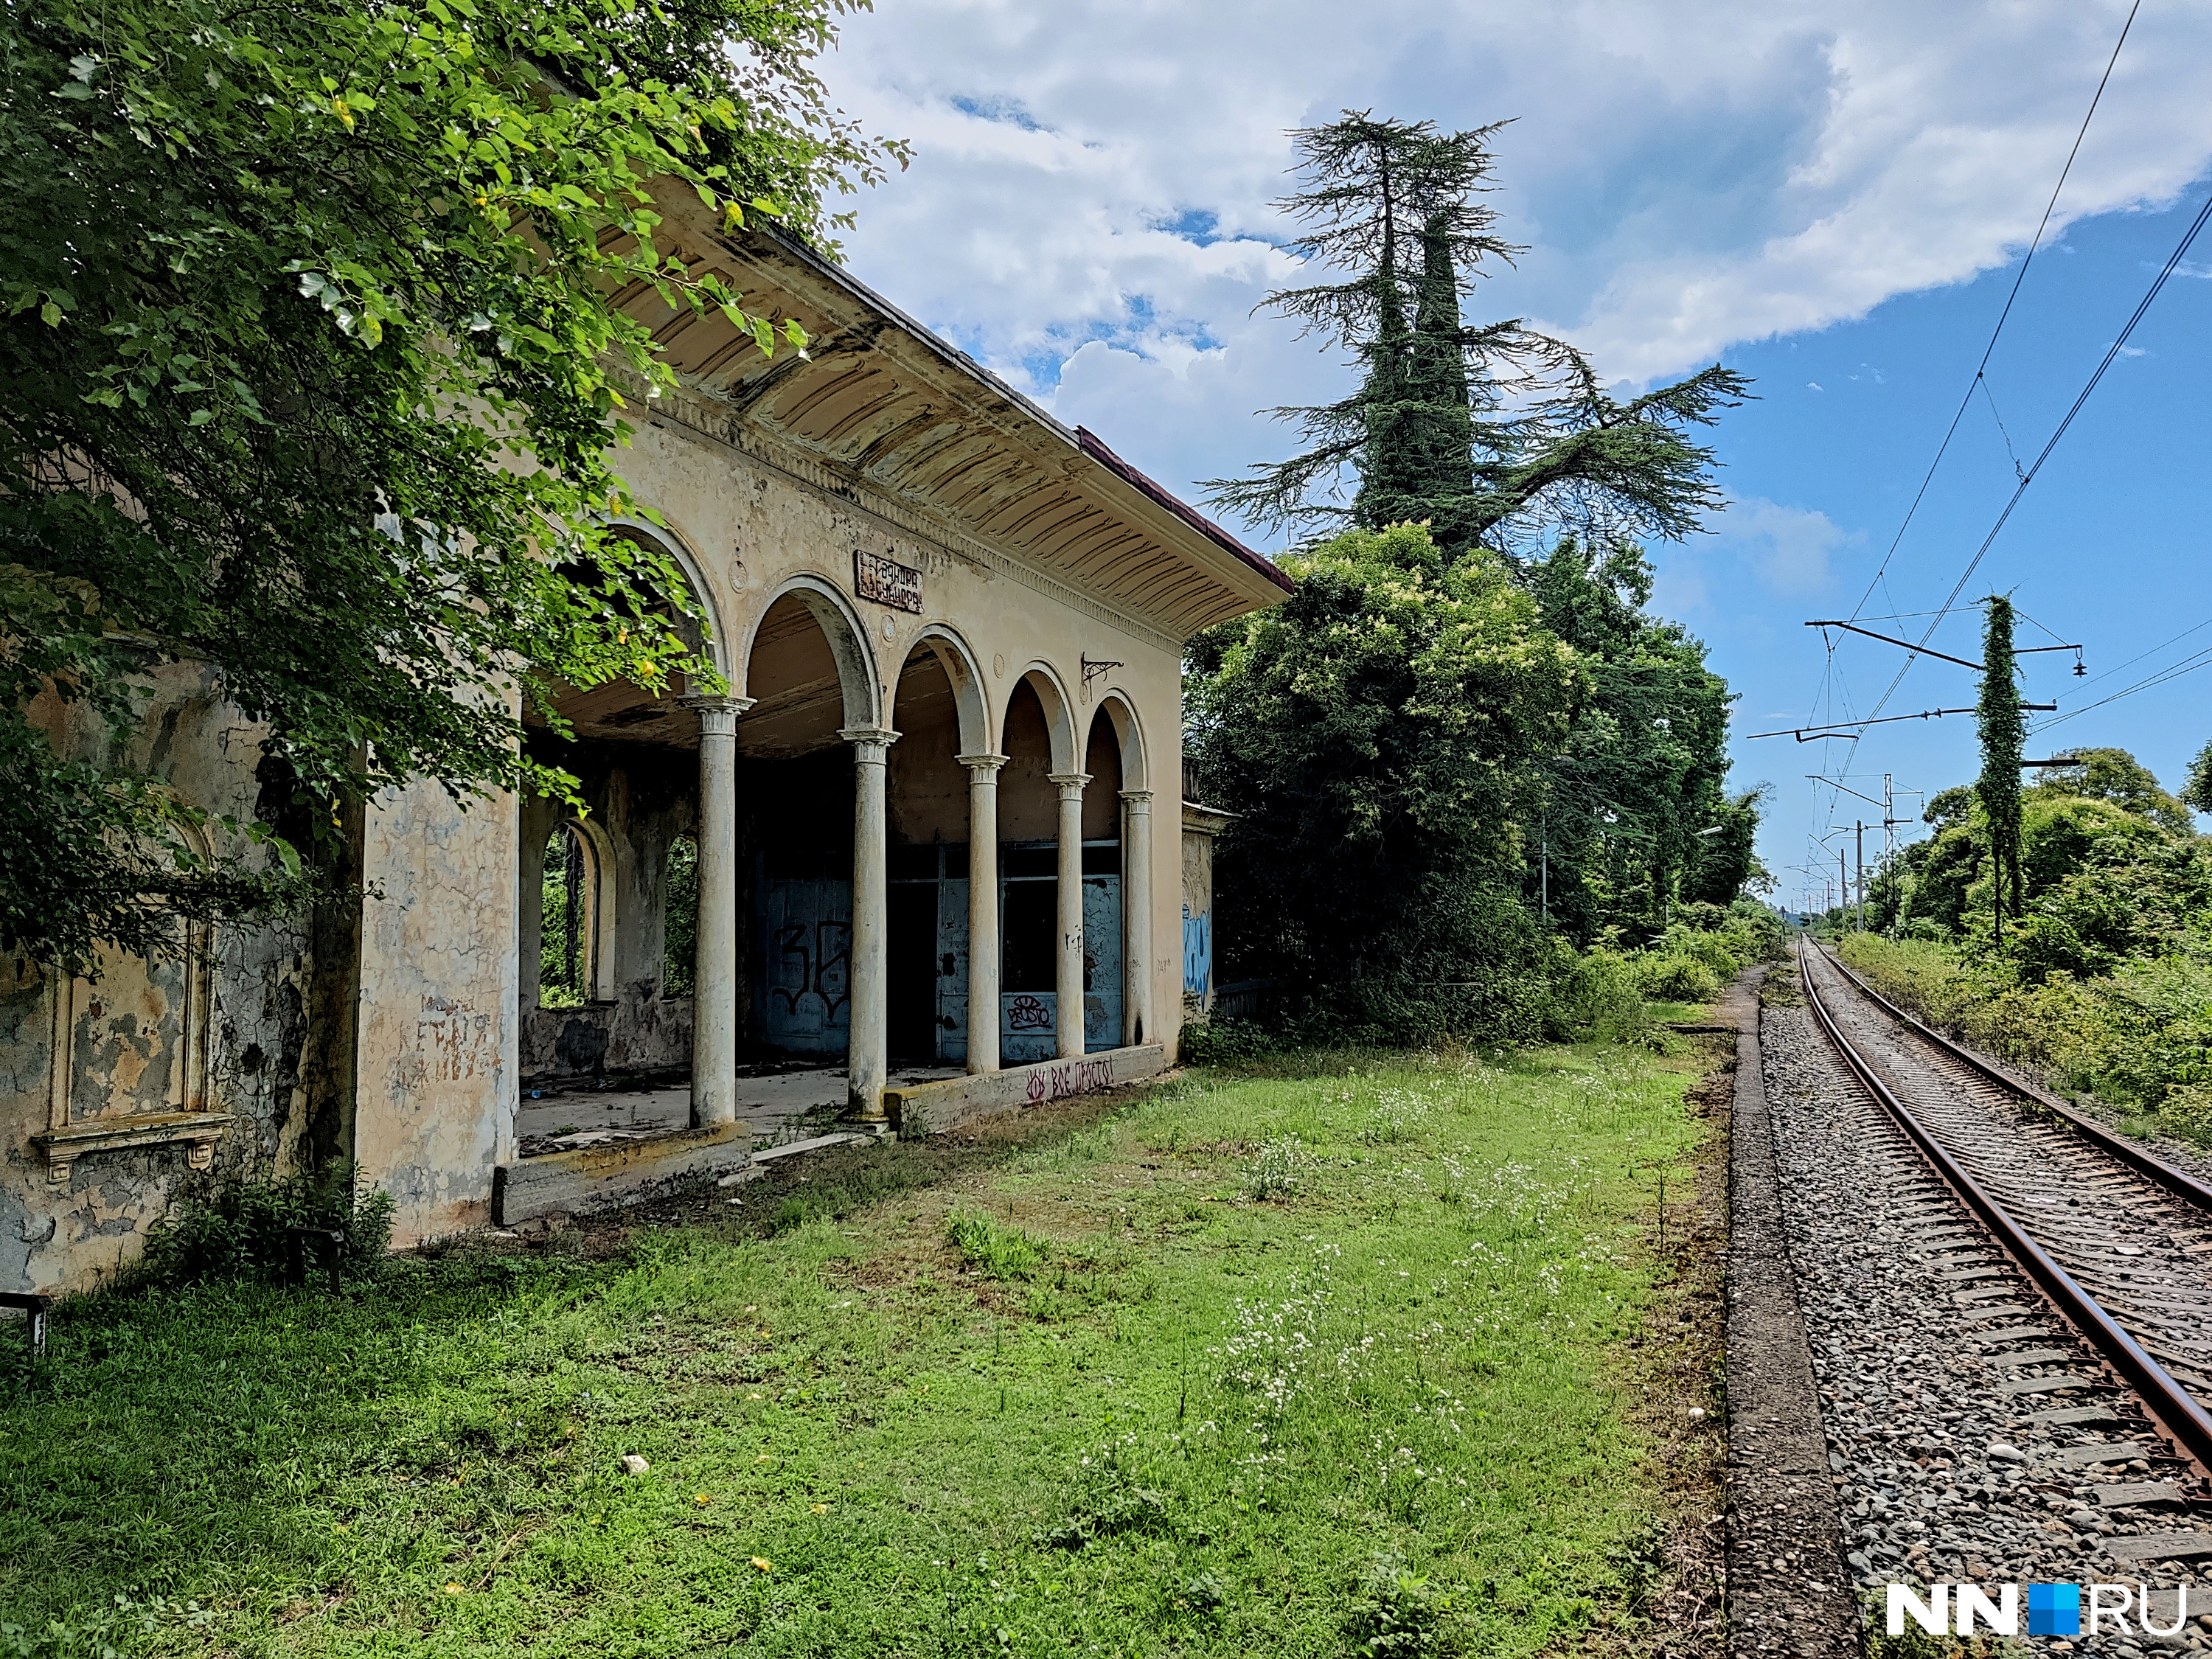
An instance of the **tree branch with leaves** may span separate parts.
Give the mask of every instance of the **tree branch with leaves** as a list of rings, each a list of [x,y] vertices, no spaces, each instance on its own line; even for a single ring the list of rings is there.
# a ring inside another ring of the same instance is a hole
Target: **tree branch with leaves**
[[[550,713],[551,686],[706,672],[683,639],[684,582],[659,554],[608,532],[611,517],[637,511],[611,457],[626,441],[624,383],[672,386],[651,335],[616,300],[649,289],[672,307],[723,317],[766,350],[804,349],[804,333],[690,270],[662,248],[652,180],[694,190],[734,228],[759,215],[817,238],[842,222],[824,204],[903,158],[834,111],[810,65],[833,39],[839,0],[657,0],[613,9],[586,0],[314,0],[276,9],[220,0],[16,7],[0,18],[0,183],[11,204],[0,253],[0,943],[81,968],[104,940],[136,951],[157,946],[178,912],[255,913],[300,902],[339,804],[412,779],[435,779],[458,797],[505,788],[568,794],[574,781],[523,753],[522,708]],[[192,809],[117,758],[161,663],[208,664],[228,700],[264,726],[264,801],[210,865],[178,832]],[[106,743],[67,740],[72,708],[94,715]]]

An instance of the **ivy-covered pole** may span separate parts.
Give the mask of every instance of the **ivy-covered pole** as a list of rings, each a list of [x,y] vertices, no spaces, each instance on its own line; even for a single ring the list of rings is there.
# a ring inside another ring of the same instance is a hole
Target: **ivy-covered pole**
[[[2008,599],[1992,594],[1988,599],[1981,686],[1977,713],[1984,767],[1976,790],[1989,826],[1991,844],[1995,941],[2002,948],[2008,884],[2016,925],[2024,902],[2019,860],[2021,822],[2021,761],[2025,733],[2013,641],[2014,611]]]

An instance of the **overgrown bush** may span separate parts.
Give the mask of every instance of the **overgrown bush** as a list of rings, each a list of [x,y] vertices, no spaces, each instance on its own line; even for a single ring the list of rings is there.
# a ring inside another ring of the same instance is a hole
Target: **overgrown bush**
[[[1650,1029],[1644,996],[1631,960],[1614,951],[1599,948],[1577,954],[1560,980],[1555,1000],[1555,1022],[1548,1035],[1557,1040],[1592,1039],[1625,1043],[1641,1041]]]
[[[1279,1050],[1283,1044],[1278,1035],[1257,1021],[1217,1016],[1212,1018],[1186,1021],[1178,1041],[1178,1055],[1182,1063],[1216,1066],[1232,1066]]]
[[[1180,1052],[1186,1063],[1234,1067],[1297,1048],[1415,1045],[1440,1042],[1513,1045],[1592,1040],[1631,1044],[1649,1041],[1652,1028],[1645,1001],[1704,1002],[1750,963],[1780,956],[1784,935],[1778,918],[1764,905],[1741,900],[1729,906],[1697,902],[1679,907],[1679,920],[1646,949],[1629,955],[1602,945],[1582,951],[1531,927],[1495,925],[1486,930],[1494,949],[1489,959],[1433,965],[1436,979],[1377,974],[1352,983],[1286,994],[1267,1022],[1223,1018],[1184,1026]]]
[[[1842,958],[1889,998],[1978,1047],[2044,1073],[2055,1085],[2154,1117],[2170,1132],[2212,1145],[2212,964],[2177,954],[2129,963],[2112,974],[2082,980],[2056,969],[2028,981],[2018,959],[1921,939],[1890,940],[1874,934],[1852,934],[1840,943]]]
[[[1705,1003],[1718,994],[1721,981],[1715,970],[1697,957],[1663,951],[1642,954],[1634,959],[1634,977],[1644,995],[1654,1000],[1690,1003]]]
[[[141,1272],[149,1282],[181,1284],[228,1278],[278,1278],[289,1271],[293,1227],[343,1231],[342,1268],[355,1276],[370,1276],[382,1262],[389,1245],[394,1203],[389,1194],[359,1184],[349,1164],[336,1164],[323,1170],[283,1179],[220,1180],[185,1194],[168,1213],[149,1228]]]

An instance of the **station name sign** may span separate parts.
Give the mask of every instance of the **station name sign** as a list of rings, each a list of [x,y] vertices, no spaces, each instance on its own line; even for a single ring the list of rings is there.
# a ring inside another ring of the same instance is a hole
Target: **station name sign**
[[[855,590],[861,599],[917,614],[923,611],[921,572],[917,568],[902,565],[888,556],[855,550]]]

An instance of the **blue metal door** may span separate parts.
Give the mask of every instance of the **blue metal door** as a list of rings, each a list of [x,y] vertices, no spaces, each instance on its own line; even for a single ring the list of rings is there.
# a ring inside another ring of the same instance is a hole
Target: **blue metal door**
[[[761,1026],[765,1042],[781,1048],[842,1054],[848,1048],[850,1018],[851,883],[846,879],[780,879],[763,882],[762,926],[763,1003]]]

